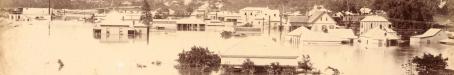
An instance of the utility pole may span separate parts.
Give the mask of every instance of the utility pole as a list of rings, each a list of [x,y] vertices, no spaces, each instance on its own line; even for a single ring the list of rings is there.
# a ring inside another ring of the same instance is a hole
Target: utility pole
[[[269,16],[268,23],[268,36],[270,36],[271,24],[271,17],[272,16],[268,15]]]
[[[262,21],[262,34],[266,33],[265,32],[265,25],[264,27],[265,24],[265,20],[264,22],[265,18],[263,16]]]
[[[50,26],[52,21],[52,17],[51,4],[51,0],[48,0],[48,14],[50,15],[50,19],[48,23],[48,36],[50,36],[51,31],[51,27]]]

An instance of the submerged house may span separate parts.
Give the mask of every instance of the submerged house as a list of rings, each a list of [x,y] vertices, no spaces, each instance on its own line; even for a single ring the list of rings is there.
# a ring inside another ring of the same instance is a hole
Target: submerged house
[[[294,30],[286,35],[288,35],[288,40],[293,44],[300,45],[317,44],[340,44],[343,42],[341,41],[346,41],[346,39],[344,39],[338,36],[322,32],[311,31],[305,27],[299,27],[299,28]]]
[[[371,47],[382,47],[393,46],[397,46],[398,42],[398,41],[400,38],[394,30],[387,28],[379,28],[377,27],[370,30],[369,30],[361,35],[360,34],[360,39],[361,45]]]
[[[415,45],[426,44],[428,45],[438,43],[442,40],[448,39],[448,36],[446,32],[441,29],[438,29],[432,28],[428,30],[423,34],[410,37],[410,41],[411,45]]]
[[[102,35],[135,35],[146,34],[148,26],[143,24],[138,21],[127,21],[122,18],[124,18],[124,14],[114,12],[107,15],[106,20],[105,20],[98,24],[93,29],[95,34]]]

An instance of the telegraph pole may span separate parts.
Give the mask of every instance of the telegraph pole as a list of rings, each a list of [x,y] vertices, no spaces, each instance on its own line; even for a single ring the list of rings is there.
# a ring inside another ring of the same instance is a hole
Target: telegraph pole
[[[51,6],[51,0],[48,0],[48,14],[50,15],[50,19],[48,23],[48,36],[50,36],[51,31],[51,27],[50,27],[52,19],[52,15]]]
[[[268,36],[270,36],[271,24],[271,17],[272,16],[268,15],[269,16],[268,23]]]

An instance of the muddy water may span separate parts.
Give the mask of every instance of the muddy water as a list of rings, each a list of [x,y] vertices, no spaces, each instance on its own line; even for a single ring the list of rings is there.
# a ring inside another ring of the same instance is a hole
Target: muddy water
[[[401,65],[407,62],[411,57],[425,53],[442,54],[446,57],[454,58],[454,50],[452,46],[438,45],[414,47],[410,48],[389,47],[387,48],[372,48],[366,49],[348,45],[322,46],[305,46],[296,48],[280,43],[275,43],[269,38],[265,36],[256,36],[241,38],[221,39],[219,32],[172,32],[168,33],[158,32],[151,33],[150,38],[147,43],[146,35],[136,39],[130,39],[125,35],[113,35],[108,38],[104,37],[97,39],[93,37],[92,24],[73,21],[53,21],[49,27],[48,22],[33,22],[5,31],[1,38],[2,50],[4,53],[3,57],[7,64],[1,64],[7,66],[9,71],[7,75],[151,75],[155,74],[166,75],[210,74],[215,75],[219,75],[219,72],[203,73],[192,71],[179,71],[173,67],[178,63],[175,61],[178,53],[188,49],[193,46],[201,46],[206,47],[215,52],[219,52],[236,48],[243,48],[267,46],[279,46],[275,50],[284,49],[293,50],[303,54],[310,55],[315,68],[324,71],[327,66],[338,68],[343,74],[350,75],[400,75],[404,73]],[[65,65],[61,71],[58,71],[59,64],[57,62],[58,59],[62,60]],[[448,60],[449,68],[454,69],[454,60]],[[137,68],[137,64],[146,65],[146,68]],[[151,64],[156,61],[162,61],[161,65]],[[283,50],[281,54],[287,54]],[[249,48],[260,50],[260,48]]]

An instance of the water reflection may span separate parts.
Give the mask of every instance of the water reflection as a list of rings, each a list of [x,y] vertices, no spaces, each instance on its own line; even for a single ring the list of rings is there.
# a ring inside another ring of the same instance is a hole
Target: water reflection
[[[208,47],[215,52],[219,52],[229,50],[233,47],[255,49],[258,53],[263,48],[255,48],[258,44],[267,43],[276,43],[272,45],[286,48],[301,55],[305,54],[310,55],[315,68],[323,70],[330,66],[337,68],[341,71],[341,74],[350,75],[362,75],[366,74],[379,75],[402,75],[404,72],[400,65],[408,62],[409,58],[427,53],[442,54],[445,57],[454,58],[454,53],[453,46],[441,45],[436,44],[408,47],[399,47],[371,48],[367,49],[352,45],[304,46],[295,48],[279,42],[286,42],[280,40],[274,41],[266,35],[262,36],[250,36],[239,38],[222,39],[220,33],[222,32],[185,32],[163,33],[151,32],[149,39],[150,45],[143,44],[147,41],[146,33],[132,37],[125,35],[98,35],[94,33],[92,24],[81,23],[72,21],[62,21],[60,22],[53,22],[49,30],[47,24],[38,23],[31,25],[24,25],[7,31],[1,35],[4,55],[7,65],[14,68],[7,70],[12,73],[6,75],[73,75],[92,75],[96,74],[101,75],[118,75],[114,73],[118,73],[142,75],[158,74],[167,75],[240,75],[242,73],[225,73],[221,70],[217,72],[209,72],[197,71],[193,69],[176,69],[174,66],[178,64],[175,60],[178,53],[195,45],[199,46]],[[162,61],[163,65],[155,67],[147,67],[147,69],[139,69],[135,67],[137,63],[150,64],[145,61],[154,61],[156,60]],[[61,72],[57,71],[54,62],[58,59],[62,59],[66,66]],[[454,60],[448,60],[448,68],[454,69]],[[124,64],[122,69],[117,69],[117,62]],[[291,53],[282,50],[279,54],[288,54]],[[264,38],[266,40],[252,40]],[[281,49],[272,49],[276,51]],[[278,34],[277,32],[270,34]]]

